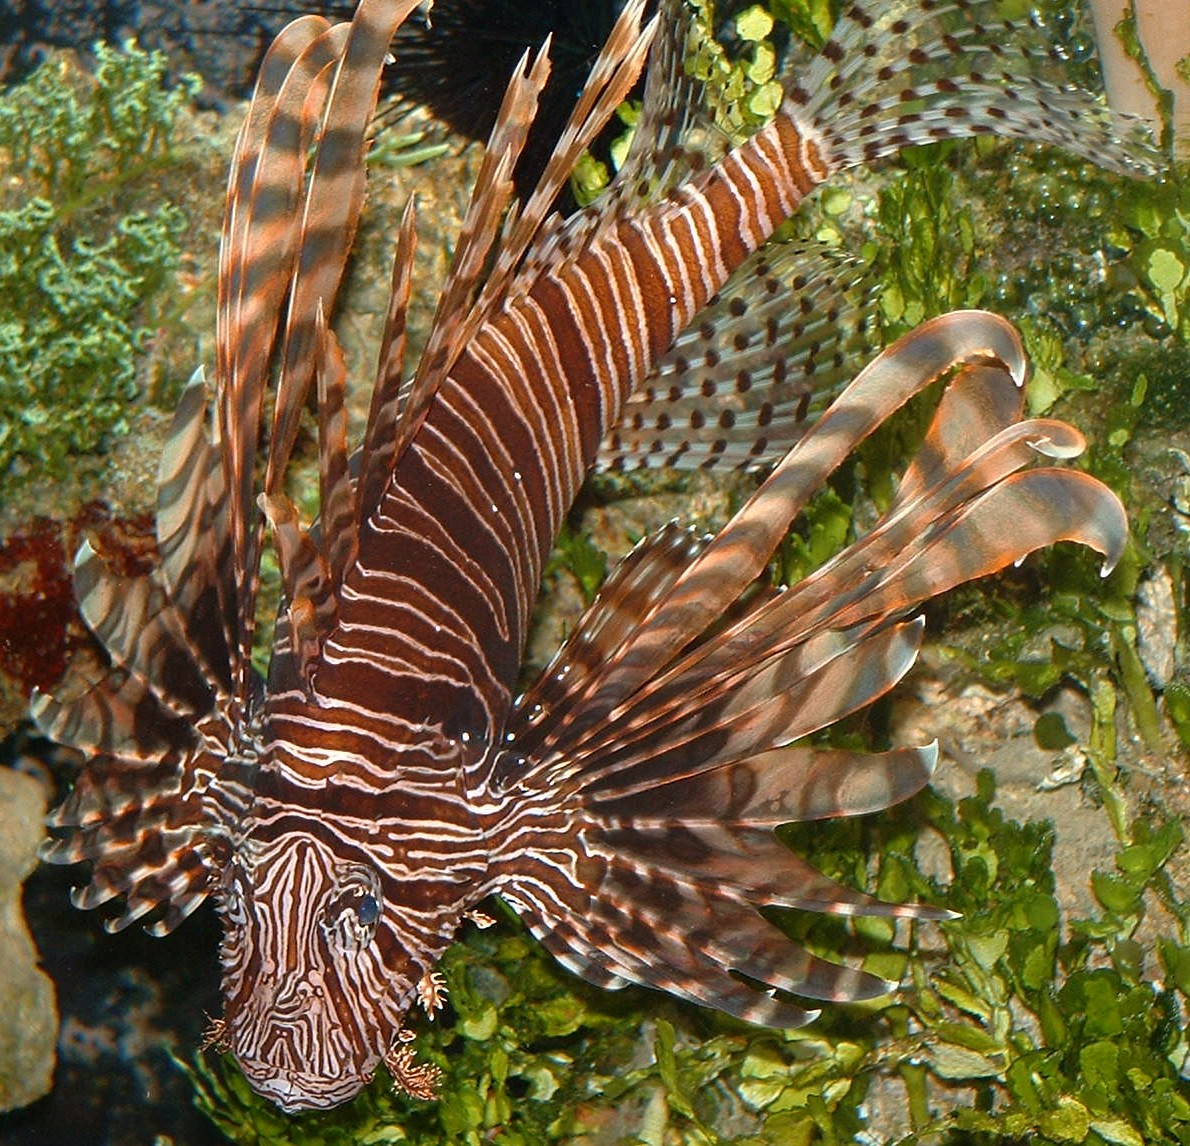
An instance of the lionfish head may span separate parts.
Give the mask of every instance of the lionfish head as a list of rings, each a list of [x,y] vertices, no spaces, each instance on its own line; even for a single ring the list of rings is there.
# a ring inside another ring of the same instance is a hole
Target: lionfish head
[[[210,1038],[220,1049],[232,1051],[251,1087],[287,1112],[330,1107],[353,1097],[371,1078],[400,1036],[400,1017],[414,991],[412,981],[402,982],[391,952],[382,953],[384,901],[377,870],[367,863],[344,863],[325,842],[307,833],[289,832],[245,860],[243,853],[226,867],[221,896],[224,932],[222,952],[225,1013]]]

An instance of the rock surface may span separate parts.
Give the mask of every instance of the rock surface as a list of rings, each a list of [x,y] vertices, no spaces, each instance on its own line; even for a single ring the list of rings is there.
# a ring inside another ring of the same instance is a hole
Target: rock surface
[[[21,900],[21,885],[37,865],[36,848],[43,834],[45,795],[37,779],[12,770],[0,769],[0,966],[5,970],[0,978],[0,1112],[25,1106],[48,1093],[52,1085],[58,1018],[52,981],[40,970],[37,951],[26,925]]]

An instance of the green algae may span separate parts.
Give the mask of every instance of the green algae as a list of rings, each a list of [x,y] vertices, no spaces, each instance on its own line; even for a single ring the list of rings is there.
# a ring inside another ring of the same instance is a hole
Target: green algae
[[[188,76],[173,86],[165,81],[165,58],[129,43],[121,48],[96,45],[94,77],[84,78],[59,59],[46,62],[25,81],[0,95],[0,150],[9,178],[0,192],[0,479],[9,482],[33,476],[63,477],[72,457],[103,449],[113,436],[127,432],[130,412],[139,396],[138,362],[163,315],[180,257],[187,218],[176,205],[145,189],[170,162],[178,112],[197,91],[198,79]],[[125,209],[131,197],[137,200],[134,211]]]

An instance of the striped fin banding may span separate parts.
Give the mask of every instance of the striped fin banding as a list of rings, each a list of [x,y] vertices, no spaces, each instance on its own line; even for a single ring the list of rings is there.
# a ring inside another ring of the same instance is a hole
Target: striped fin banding
[[[409,198],[397,234],[390,291],[390,304],[379,353],[375,384],[373,388],[368,419],[360,452],[361,459],[357,490],[357,521],[354,533],[357,538],[359,526],[375,509],[399,448],[396,432],[403,410],[407,434],[419,415],[409,412],[408,390],[402,387],[407,340],[407,311],[412,288],[413,257],[416,246],[416,199]]]
[[[785,471],[819,483],[826,473],[804,456],[841,450],[848,436],[867,431],[845,411],[863,404],[891,405],[978,350],[978,367],[961,369],[940,405],[908,489],[871,532],[797,587],[760,593],[724,628],[708,615],[659,652],[649,671],[621,672],[634,651],[632,637],[616,642],[596,664],[585,651],[598,643],[611,606],[598,598],[562,653],[513,711],[509,738],[492,776],[509,805],[505,894],[537,927],[567,966],[601,983],[612,967],[620,978],[662,988],[746,1018],[758,1014],[710,973],[707,965],[810,998],[860,998],[869,987],[846,968],[815,964],[797,984],[781,973],[770,953],[778,933],[757,914],[740,920],[737,907],[751,903],[835,912],[945,918],[937,909],[881,903],[815,874],[770,835],[774,823],[877,810],[919,790],[935,767],[936,746],[875,756],[809,749],[794,742],[885,693],[914,663],[922,622],[896,620],[931,595],[1009,564],[1056,539],[1076,539],[1116,561],[1128,534],[1122,507],[1112,493],[1085,474],[1051,467],[1019,468],[1045,456],[1038,443],[1069,457],[1082,442],[1067,426],[1013,421],[1023,362],[1014,333],[1003,319],[969,313],[930,321],[882,354],[835,405],[848,432],[836,443],[830,413],[792,453]],[[765,487],[690,562],[709,582],[740,584],[736,529],[749,545],[758,516],[803,503],[811,488],[767,502]],[[664,618],[669,602],[685,600],[683,575],[676,575],[640,615]],[[593,955],[588,941],[571,938],[592,912],[609,921],[608,901],[618,902]],[[982,408],[978,431],[942,426],[961,411],[978,409],[976,384],[994,395]],[[569,679],[566,649],[576,650],[575,687],[568,698],[547,683]],[[628,599],[613,573],[609,600]],[[565,837],[574,855],[563,863]]]

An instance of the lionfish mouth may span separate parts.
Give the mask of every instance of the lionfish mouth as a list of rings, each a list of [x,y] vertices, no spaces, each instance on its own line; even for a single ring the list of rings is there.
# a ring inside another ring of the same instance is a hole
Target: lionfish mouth
[[[289,1114],[329,1108],[351,1099],[370,1081],[373,1071],[362,1073],[348,1071],[334,1077],[297,1071],[280,1069],[267,1063],[239,1060],[241,1070],[255,1091]]]

